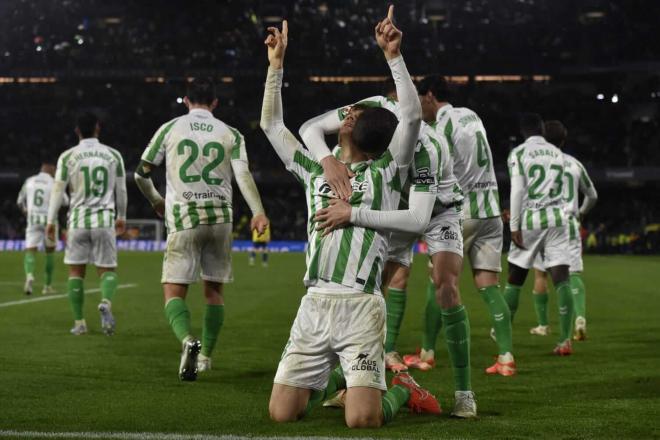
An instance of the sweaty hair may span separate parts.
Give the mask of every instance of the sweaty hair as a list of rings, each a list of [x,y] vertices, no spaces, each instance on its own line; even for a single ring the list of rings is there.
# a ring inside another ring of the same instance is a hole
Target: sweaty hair
[[[187,87],[187,97],[192,103],[206,105],[211,105],[216,98],[216,89],[215,84],[212,78],[208,77],[204,78],[198,78],[189,83]]]
[[[96,127],[99,122],[98,117],[94,113],[90,112],[83,112],[77,117],[76,126],[78,129],[82,138],[89,138],[94,136]]]
[[[383,154],[388,147],[398,124],[398,120],[394,114],[388,110],[380,107],[367,107],[362,109],[362,112],[357,119],[351,135],[353,141],[358,149],[372,158],[376,158]]]
[[[436,99],[441,102],[444,101],[449,101],[450,97],[450,92],[447,80],[442,75],[431,75],[423,78],[417,85],[418,95],[426,95],[430,91]]]
[[[551,120],[544,123],[545,135],[545,139],[552,144],[558,147],[562,147],[566,140],[568,134],[566,128],[561,121],[555,120]]]
[[[544,136],[544,126],[543,121],[540,115],[536,113],[521,113],[519,117],[519,124],[521,133],[525,139],[526,138],[537,135]]]

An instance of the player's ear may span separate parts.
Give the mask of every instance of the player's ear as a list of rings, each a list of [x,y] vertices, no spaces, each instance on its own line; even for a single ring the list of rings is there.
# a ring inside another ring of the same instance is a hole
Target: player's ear
[[[211,111],[212,111],[217,107],[218,103],[218,99],[216,97],[212,102],[210,106]]]
[[[188,97],[186,95],[183,100],[185,105],[189,110],[191,106],[191,103]]]
[[[80,138],[81,138],[81,133],[79,128],[77,127],[75,127],[74,131],[76,135]]]

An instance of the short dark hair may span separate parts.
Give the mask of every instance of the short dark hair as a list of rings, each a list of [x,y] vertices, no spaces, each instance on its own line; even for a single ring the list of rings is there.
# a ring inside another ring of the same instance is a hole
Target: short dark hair
[[[444,76],[438,75],[430,75],[425,77],[417,84],[418,95],[426,95],[430,90],[437,101],[447,101],[451,98],[451,93],[448,82]]]
[[[544,122],[545,139],[552,144],[558,147],[562,147],[566,140],[568,133],[566,128],[561,121],[557,120],[552,120]]]
[[[384,153],[389,145],[398,123],[396,116],[389,110],[379,107],[367,107],[362,109],[362,112],[357,119],[351,135],[353,141],[358,149],[362,152],[374,158],[378,157]]]
[[[215,83],[212,78],[208,77],[203,78],[197,78],[188,84],[187,89],[187,97],[191,102],[196,104],[211,105],[216,98],[216,88]]]
[[[79,114],[76,121],[76,126],[79,131],[82,138],[89,138],[94,136],[96,128],[99,123],[98,117],[92,112],[87,111]]]
[[[544,136],[544,126],[543,121],[540,115],[536,113],[521,113],[519,116],[519,124],[521,133],[525,139],[531,136],[537,135]]]

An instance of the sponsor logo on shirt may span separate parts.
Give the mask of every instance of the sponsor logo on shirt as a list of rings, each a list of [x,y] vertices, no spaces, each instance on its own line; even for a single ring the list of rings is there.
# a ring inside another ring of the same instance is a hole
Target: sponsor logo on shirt
[[[416,169],[416,175],[413,180],[413,183],[417,185],[431,185],[435,184],[435,180],[434,176],[432,176],[428,167],[424,167]]]
[[[182,197],[186,200],[190,201],[191,200],[206,200],[215,199],[223,201],[225,200],[225,197],[219,194],[215,193],[211,191],[203,192],[197,192],[187,191],[182,193]]]
[[[449,226],[443,226],[440,231],[440,239],[445,240],[450,240],[454,241],[458,240],[459,237],[457,232],[452,230]]]
[[[369,360],[369,353],[360,353],[356,358],[353,363],[351,367],[351,371],[372,371],[377,373],[381,373],[375,360]]]

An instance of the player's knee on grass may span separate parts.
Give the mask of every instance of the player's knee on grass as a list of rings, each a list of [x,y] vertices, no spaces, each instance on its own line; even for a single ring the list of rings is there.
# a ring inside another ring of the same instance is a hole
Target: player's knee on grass
[[[383,425],[382,398],[382,393],[380,389],[365,387],[352,387],[347,390],[345,405],[345,419],[346,425],[350,428],[377,428]]]
[[[558,265],[548,269],[552,278],[554,286],[558,286],[557,285],[568,281],[570,276],[569,271],[569,265]]]
[[[272,421],[280,423],[293,422],[299,420],[304,416],[311,392],[309,389],[304,389],[286,385],[278,384],[274,384],[269,404],[269,414]]]

